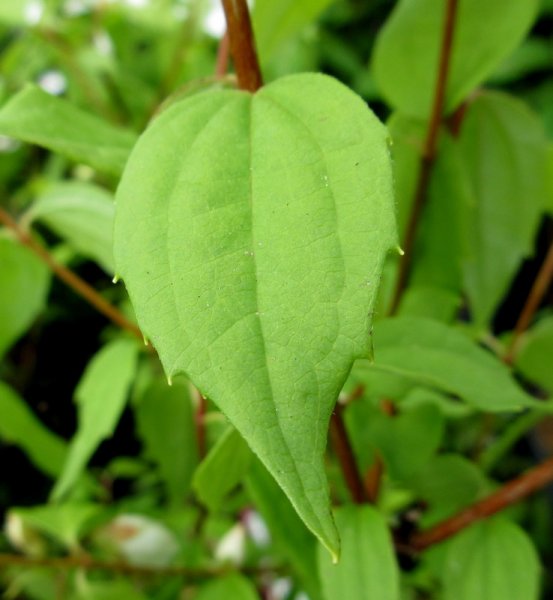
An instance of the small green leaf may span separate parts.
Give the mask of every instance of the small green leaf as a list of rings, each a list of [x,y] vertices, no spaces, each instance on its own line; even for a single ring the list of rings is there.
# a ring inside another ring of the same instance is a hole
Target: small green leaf
[[[519,350],[515,359],[515,366],[520,373],[531,382],[539,385],[546,391],[553,395],[553,370],[551,360],[553,356],[553,316],[548,316],[540,321],[526,332]]]
[[[95,116],[87,113],[66,100],[52,96],[35,86],[29,85],[4,104],[0,111],[0,133],[28,143],[39,145],[61,154],[73,160],[87,164],[99,171],[116,176],[120,175],[135,141],[135,135],[130,131],[118,128]]]
[[[98,505],[90,503],[68,503],[66,504],[38,506],[29,508],[19,508],[11,509],[10,513],[22,519],[25,525],[42,532],[63,543],[69,548],[74,549],[78,548],[80,537],[86,532],[86,528],[90,521],[101,512],[102,508]]]
[[[32,252],[17,242],[13,240],[0,236],[0,359],[9,347],[26,331],[45,305],[50,283],[50,277],[48,269]]]
[[[128,389],[135,373],[138,350],[135,340],[119,339],[108,344],[97,353],[89,364],[75,392],[78,408],[78,429],[71,443],[68,456],[61,475],[56,484],[52,493],[55,500],[65,495],[82,472],[90,458],[100,443],[112,434],[125,405]]]
[[[461,305],[461,298],[459,294],[440,287],[425,285],[411,285],[406,291],[401,300],[399,312],[400,316],[420,317],[427,318],[446,323],[450,323],[454,320],[455,316]]]
[[[336,510],[335,518],[342,542],[342,555],[339,564],[332,564],[326,553],[318,552],[318,566],[325,600],[341,600],[345,598],[359,600],[399,600],[399,569],[396,561],[389,529],[382,515],[373,506],[347,506]]]
[[[113,275],[113,243],[112,236],[114,213],[114,205],[112,196],[105,190],[97,186],[81,182],[58,182],[50,187],[40,196],[26,215],[30,222],[38,221],[44,224],[62,238],[68,242],[70,246],[83,255],[96,261],[107,272]]]
[[[373,68],[377,84],[391,105],[409,115],[428,119],[435,89],[443,30],[446,3],[438,0],[401,0],[396,5],[384,27],[380,30],[373,56]],[[537,13],[538,0],[506,3],[502,0],[464,0],[459,2],[455,24],[451,62],[447,80],[446,99],[446,109],[449,113],[476,87],[486,79],[523,38],[530,27]]]
[[[110,581],[89,581],[82,577],[77,580],[77,588],[70,600],[146,600],[146,597],[131,583],[125,579],[113,579]]]
[[[385,130],[359,97],[330,77],[306,74],[282,78],[252,95],[239,91],[210,91],[175,104],[157,118],[136,145],[118,190],[115,230],[115,265],[125,280],[142,330],[153,342],[169,377],[183,371],[207,397],[215,401],[283,488],[306,524],[336,556],[339,543],[331,515],[323,460],[330,413],[355,357],[369,356],[370,315],[385,254],[395,243],[391,171]]]
[[[158,465],[162,477],[167,487],[169,495],[174,502],[182,501],[189,491],[193,473],[198,461],[198,452],[193,410],[187,385],[181,382],[176,382],[170,388],[165,381],[156,381],[147,388],[134,410],[138,424],[138,430],[146,445],[148,453]]]
[[[283,42],[314,21],[325,8],[330,4],[331,0],[303,0],[299,2],[295,0],[281,0],[277,2],[270,0],[257,0],[254,5],[252,17],[257,49],[263,62],[270,58]]]
[[[267,524],[276,550],[288,560],[312,600],[320,599],[320,585],[317,574],[316,561],[316,545],[315,540],[309,532],[294,510],[288,499],[259,460],[254,457],[250,466],[246,480],[246,488],[256,507]]]
[[[253,584],[247,579],[241,575],[237,574],[233,574],[222,577],[215,578],[211,581],[203,585],[199,588],[198,593],[194,596],[194,600],[221,600],[224,598],[235,600],[258,600],[259,596]]]
[[[500,92],[487,92],[482,94],[471,104],[461,130],[459,145],[475,202],[471,221],[466,223],[463,268],[465,285],[474,319],[480,325],[489,324],[498,305],[504,297],[523,259],[531,255],[534,249],[534,240],[541,215],[548,203],[547,158],[547,140],[540,120],[520,101]]]
[[[444,600],[538,600],[539,594],[541,568],[536,550],[527,534],[517,525],[502,518],[495,518],[484,522],[475,524],[454,538],[448,548],[443,574],[444,592]]]
[[[492,355],[473,342],[458,330],[430,319],[410,317],[398,317],[379,321],[374,328],[375,362],[358,361],[354,370],[362,377],[359,371],[366,370],[380,372],[394,378],[399,386],[403,380],[418,386],[430,387],[456,395],[476,408],[490,412],[513,411],[528,407],[539,408],[539,403],[521,389],[511,376],[508,368]]]
[[[21,447],[35,465],[45,473],[54,477],[58,476],[62,469],[67,453],[67,448],[64,441],[45,427],[37,418],[21,398],[9,387],[0,380],[0,436],[3,440]]]
[[[251,463],[252,455],[250,448],[236,430],[231,427],[226,431],[199,466],[194,474],[193,487],[200,501],[212,510],[216,510],[222,503],[226,495],[242,481],[246,474]]]

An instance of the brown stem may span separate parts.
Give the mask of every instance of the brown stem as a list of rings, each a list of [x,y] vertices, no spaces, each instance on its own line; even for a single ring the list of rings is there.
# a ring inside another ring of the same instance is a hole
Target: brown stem
[[[504,357],[504,362],[508,364],[512,364],[521,336],[527,329],[531,322],[534,315],[553,280],[553,242],[549,248],[548,252],[544,261],[533,284],[525,304],[514,329],[514,333],[509,344],[507,351]]]
[[[342,416],[343,407],[339,404],[337,404],[331,418],[330,427],[331,440],[343,473],[344,479],[354,502],[358,504],[364,503],[367,499],[351,445]]]
[[[483,499],[464,509],[457,514],[427,530],[414,534],[409,541],[408,546],[415,551],[421,551],[445,540],[477,521],[492,515],[516,503],[553,482],[553,457],[507,483],[495,492]]]
[[[453,41],[458,0],[448,0],[446,8],[443,33],[436,84],[429,124],[420,163],[419,175],[413,199],[412,207],[403,243],[404,256],[400,262],[398,276],[389,314],[394,314],[398,308],[401,297],[407,285],[411,269],[413,249],[419,222],[422,214],[437,148],[439,130],[444,110],[446,88]]]
[[[263,85],[262,77],[255,48],[253,32],[246,0],[222,0],[224,10],[226,18],[231,52],[236,70],[239,88],[246,91],[255,92]]]
[[[56,557],[36,557],[14,554],[0,553],[0,569],[10,567],[23,567],[27,569],[33,567],[53,568],[58,570],[83,569],[89,571],[106,571],[134,577],[184,577],[189,580],[198,581],[204,580],[234,572],[231,568],[226,567],[216,568],[194,568],[179,566],[156,568],[158,567],[137,566],[121,561],[107,561],[97,560],[87,555]],[[253,575],[263,573],[263,569],[243,568],[242,572]]]
[[[199,459],[202,460],[206,455],[206,441],[205,418],[207,407],[207,400],[196,388],[197,400],[198,404],[196,409],[195,418],[196,434],[197,438],[198,452]]]
[[[216,78],[221,79],[227,74],[228,68],[230,49],[230,44],[228,31],[226,31],[220,41],[217,54],[216,68],[215,73]]]
[[[71,270],[57,262],[46,249],[34,240],[4,209],[0,207],[0,222],[13,231],[21,243],[27,247],[44,262],[55,275],[101,313],[118,326],[128,331],[141,340],[143,339],[140,329],[126,318],[119,310],[108,302],[92,287]]]
[[[368,501],[373,504],[377,503],[380,491],[382,480],[385,470],[385,465],[381,454],[377,452],[373,463],[365,475],[365,488]],[[393,403],[393,402],[387,399],[383,399],[380,404],[380,408],[383,414],[392,417],[396,415],[396,408]]]

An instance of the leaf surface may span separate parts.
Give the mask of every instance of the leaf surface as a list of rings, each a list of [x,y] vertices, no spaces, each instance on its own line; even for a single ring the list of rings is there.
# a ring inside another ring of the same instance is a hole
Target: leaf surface
[[[373,70],[378,86],[391,105],[409,115],[424,118],[429,118],[432,98],[435,91],[446,3],[441,0],[403,0],[397,3],[384,27],[380,30],[373,56]],[[451,111],[476,87],[486,79],[520,42],[530,27],[537,13],[538,0],[506,3],[502,0],[464,0],[459,2],[453,40],[453,47],[446,91],[446,111]]]
[[[448,548],[443,572],[445,592],[444,600],[537,600],[539,593],[541,568],[536,550],[527,534],[517,525],[502,518],[496,518],[484,522],[475,524],[454,538]]]
[[[0,358],[13,343],[28,329],[45,305],[50,283],[50,277],[47,267],[28,249],[17,242],[8,238],[0,237]]]
[[[67,242],[78,252],[84,256],[96,261],[107,272],[113,275],[113,243],[112,236],[114,213],[114,205],[112,196],[105,190],[92,184],[72,181],[57,183],[46,190],[33,205],[27,216],[32,221],[38,221],[44,224]]]
[[[238,91],[207,92],[174,105],[156,119],[135,147],[117,194],[115,233],[115,265],[125,280],[142,330],[153,342],[169,377],[184,371],[205,395],[215,401],[277,480],[306,524],[337,555],[338,540],[330,512],[323,458],[331,409],[355,358],[369,355],[370,314],[384,257],[395,242],[391,176],[386,131],[358,97],[330,77],[309,74],[285,77],[251,95]]]
[[[68,455],[62,473],[53,490],[53,499],[59,499],[69,490],[81,473],[99,444],[113,433],[126,402],[128,389],[135,373],[138,350],[136,341],[127,339],[118,339],[106,345],[93,357],[75,391],[75,396],[78,406],[78,430],[71,442]]]
[[[333,565],[326,554],[319,551],[318,566],[325,600],[341,600],[345,598],[360,600],[399,600],[399,572],[388,527],[382,515],[373,506],[347,506],[336,510],[336,521],[342,541],[342,556],[339,564]]]
[[[237,574],[233,574],[223,577],[215,578],[211,581],[201,586],[197,594],[194,598],[197,600],[220,600],[223,598],[227,598],[235,600],[257,600],[259,596],[253,584],[247,579],[241,575]]]
[[[5,104],[0,111],[0,133],[25,142],[42,146],[76,161],[89,165],[99,171],[116,176],[121,174],[128,156],[136,139],[134,133],[114,126],[103,120],[78,108],[66,100],[52,96],[35,86],[28,85]]]

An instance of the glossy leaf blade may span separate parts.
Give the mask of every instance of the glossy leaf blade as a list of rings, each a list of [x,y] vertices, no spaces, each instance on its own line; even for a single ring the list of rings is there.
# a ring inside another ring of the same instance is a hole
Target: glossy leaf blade
[[[80,109],[66,100],[52,96],[36,87],[29,85],[7,102],[0,110],[0,133],[25,142],[42,146],[108,174],[119,176],[135,141],[134,133],[114,126],[103,120]]]
[[[446,2],[439,0],[403,0],[397,4],[378,37],[373,59],[374,74],[381,91],[392,106],[412,116],[428,118],[436,84]],[[446,92],[446,111],[452,110],[477,86],[483,82],[524,37],[537,14],[538,0],[505,3],[501,0],[462,0],[458,5],[453,41],[453,46]]]
[[[496,518],[486,522],[475,524],[455,538],[449,546],[446,557],[444,573],[445,600],[502,600],[506,598],[510,600],[536,600],[539,596],[540,565],[536,550],[527,534],[516,524],[500,518]]]
[[[135,340],[119,339],[108,344],[97,353],[89,364],[75,392],[75,396],[78,404],[79,420],[78,430],[71,443],[66,461],[61,475],[53,491],[53,499],[59,499],[68,491],[82,472],[93,453],[101,442],[112,434],[124,407],[129,387],[135,372],[138,349]]]
[[[212,397],[273,474],[308,525],[335,554],[339,545],[329,509],[328,490],[322,462],[331,408],[355,358],[369,355],[370,314],[385,252],[395,243],[390,166],[385,130],[360,99],[336,81],[318,74],[286,77],[251,95],[237,91],[218,91],[193,97],[168,109],[148,129],[135,148],[118,191],[115,232],[115,264],[125,280],[141,327],[158,351],[168,376],[184,371],[206,396]]]
[[[5,352],[27,329],[45,305],[50,282],[50,276],[47,268],[30,250],[13,240],[6,238],[0,237],[0,359]]]
[[[389,529],[382,515],[372,506],[348,506],[336,510],[336,521],[342,541],[342,556],[338,565],[332,565],[326,553],[319,552],[318,563],[323,592],[324,600],[341,600],[345,598],[360,600],[399,600],[399,570],[396,562]]]

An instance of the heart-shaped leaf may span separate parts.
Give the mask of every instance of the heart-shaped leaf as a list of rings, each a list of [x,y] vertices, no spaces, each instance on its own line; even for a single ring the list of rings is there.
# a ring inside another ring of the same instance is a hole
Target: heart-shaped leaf
[[[125,280],[141,327],[156,347],[168,376],[185,372],[206,396],[212,397],[277,480],[304,521],[331,552],[337,556],[339,541],[330,511],[323,461],[330,412],[355,358],[369,355],[371,314],[384,256],[395,241],[391,171],[385,129],[358,97],[332,78],[306,73],[281,79],[253,94],[232,90],[207,91],[177,103],[160,115],[140,139],[131,156],[117,194],[115,234],[115,265]]]

